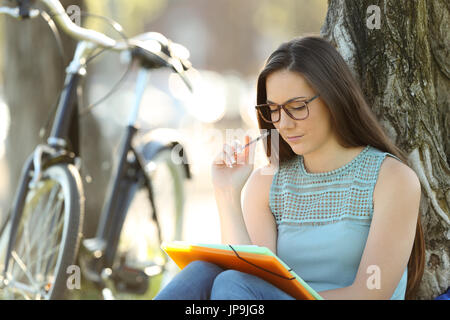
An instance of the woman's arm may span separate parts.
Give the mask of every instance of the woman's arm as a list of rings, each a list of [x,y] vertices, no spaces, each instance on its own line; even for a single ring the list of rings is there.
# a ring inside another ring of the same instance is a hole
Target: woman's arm
[[[239,146],[236,140],[233,147],[228,144],[223,144],[223,150],[216,155],[211,167],[212,182],[220,219],[221,241],[224,244],[252,244],[252,243],[245,224],[241,207],[241,193],[247,181],[253,170],[253,165],[255,146],[254,144],[243,150],[239,153],[234,152]],[[250,136],[246,135],[245,142],[249,144]],[[234,160],[234,164],[230,166],[232,160]]]
[[[390,299],[396,288],[408,263],[414,241],[419,209],[421,190],[420,183],[414,171],[397,160],[389,157],[382,164],[374,193],[374,213],[367,241],[355,279],[352,285],[344,288],[319,292],[325,299]]]
[[[277,252],[277,228],[274,215],[272,213],[269,206],[269,194],[273,176],[273,174],[265,173],[264,168],[259,168],[252,173],[244,190],[243,205],[243,215],[248,232],[253,244],[266,247],[270,249],[275,255]]]
[[[240,192],[225,190],[215,190],[215,195],[219,216],[221,235],[221,243],[226,244],[239,245],[252,244],[250,237],[246,228],[240,203],[241,196]]]
[[[269,209],[268,198],[273,175],[267,175],[263,174],[262,168],[257,168],[250,176],[243,190],[243,202],[241,210],[241,194],[233,191],[228,191],[225,189],[218,189],[214,191],[219,212],[222,238],[221,239],[223,244],[253,244],[267,247],[276,254],[276,241],[277,231],[274,217]]]

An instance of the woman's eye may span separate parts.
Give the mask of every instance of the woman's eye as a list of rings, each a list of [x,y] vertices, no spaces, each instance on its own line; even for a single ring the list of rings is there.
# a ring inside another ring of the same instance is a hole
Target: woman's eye
[[[288,105],[289,110],[290,109],[295,110],[300,110],[305,108],[305,106],[304,102],[294,102]]]

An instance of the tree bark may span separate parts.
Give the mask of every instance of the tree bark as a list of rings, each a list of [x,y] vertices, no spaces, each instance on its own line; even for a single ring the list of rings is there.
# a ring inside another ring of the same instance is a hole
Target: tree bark
[[[350,66],[354,75],[359,81],[369,103],[388,134],[398,146],[408,154],[409,165],[415,170],[422,184],[421,215],[426,245],[426,262],[424,274],[416,299],[432,299],[446,291],[450,284],[450,216],[449,212],[450,202],[450,70],[449,47],[450,43],[449,24],[450,6],[446,0],[427,0],[408,1],[386,0],[329,0],[327,16],[320,34],[335,46]],[[373,28],[374,12],[367,8],[372,5],[377,5],[380,9],[380,28]]]

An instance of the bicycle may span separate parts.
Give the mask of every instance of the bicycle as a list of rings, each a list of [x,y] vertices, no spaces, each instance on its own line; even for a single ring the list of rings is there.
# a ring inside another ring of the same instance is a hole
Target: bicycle
[[[151,70],[159,68],[168,68],[177,73],[188,87],[193,90],[185,73],[192,66],[188,60],[176,54],[176,49],[185,48],[172,42],[159,33],[148,32],[129,39],[115,40],[99,32],[80,27],[73,23],[58,0],[13,0],[18,7],[0,7],[0,12],[19,19],[34,18],[47,11],[58,27],[78,41],[73,58],[66,70],[65,81],[47,143],[39,144],[24,165],[10,212],[6,220],[0,228],[0,254],[6,258],[0,264],[0,295],[7,299],[23,298],[28,299],[63,299],[67,291],[67,268],[79,259],[83,276],[98,286],[106,298],[117,292],[131,292],[142,295],[147,289],[149,278],[158,274],[169,274],[171,266],[166,256],[161,253],[160,245],[162,241],[182,239],[184,191],[184,181],[192,177],[182,141],[175,129],[156,128],[136,142],[136,137],[138,130],[135,126],[142,96]],[[78,113],[79,105],[77,89],[86,73],[86,62],[100,50],[111,50],[130,53],[132,63],[138,64],[139,68],[136,84],[136,97],[119,150],[108,188],[95,237],[81,241],[85,198],[80,171],[81,159],[78,142]],[[168,201],[164,204],[173,215],[165,225],[160,222],[168,214],[162,214],[157,202],[160,189],[154,186],[159,182],[170,188]],[[149,223],[155,223],[158,243],[150,243],[146,237],[140,238],[133,226],[145,226]],[[135,221],[138,211],[131,210],[137,198],[144,194],[152,211]],[[32,7],[35,2],[41,2],[47,10],[41,11]],[[138,248],[133,247],[133,239],[144,245]],[[179,155],[178,162],[173,159],[173,154]]]

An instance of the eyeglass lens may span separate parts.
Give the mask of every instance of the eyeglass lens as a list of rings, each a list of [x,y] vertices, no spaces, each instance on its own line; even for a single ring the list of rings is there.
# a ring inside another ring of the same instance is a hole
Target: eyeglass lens
[[[285,110],[290,117],[296,120],[300,120],[305,119],[308,115],[308,109],[306,103],[303,101],[294,101],[285,105]],[[277,122],[280,120],[281,112],[281,107],[275,104],[268,104],[261,107],[261,111],[260,113],[264,120],[268,122]]]

